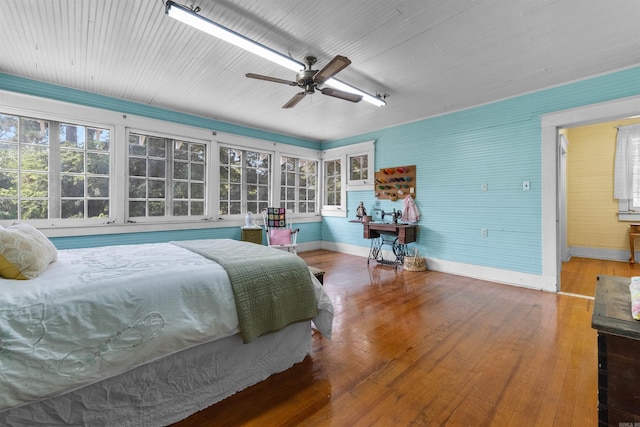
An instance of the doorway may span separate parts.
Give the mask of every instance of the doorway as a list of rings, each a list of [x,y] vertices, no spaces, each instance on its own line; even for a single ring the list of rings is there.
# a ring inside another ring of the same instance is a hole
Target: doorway
[[[565,169],[562,165],[560,129],[609,121],[622,118],[640,115],[640,95],[617,100],[544,115],[541,120],[542,130],[542,260],[543,279],[547,288],[555,288],[555,291],[561,291],[561,276],[563,256],[563,240],[560,233],[566,236],[566,223],[562,225],[560,200],[565,196],[561,186],[561,176],[560,171]]]

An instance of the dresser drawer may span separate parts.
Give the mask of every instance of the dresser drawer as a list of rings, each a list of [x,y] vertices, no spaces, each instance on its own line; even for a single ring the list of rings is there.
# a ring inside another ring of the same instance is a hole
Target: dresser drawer
[[[262,228],[241,228],[241,240],[243,241],[250,242],[258,244],[262,244],[262,235],[263,231]]]

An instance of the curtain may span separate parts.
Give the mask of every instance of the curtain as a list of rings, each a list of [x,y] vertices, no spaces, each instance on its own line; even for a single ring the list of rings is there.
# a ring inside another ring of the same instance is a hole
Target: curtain
[[[618,130],[615,156],[614,173],[614,198],[621,200],[629,199],[633,199],[633,170],[634,172],[633,143],[633,139],[640,139],[640,125],[621,126]]]

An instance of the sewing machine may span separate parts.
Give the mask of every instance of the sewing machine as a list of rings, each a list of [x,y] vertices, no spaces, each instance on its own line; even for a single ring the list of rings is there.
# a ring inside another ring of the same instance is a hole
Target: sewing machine
[[[385,212],[384,210],[380,209],[375,209],[375,211],[380,213],[381,221],[384,222],[385,215],[386,216],[392,216],[392,220],[393,224],[397,224],[399,219],[402,217],[402,212],[399,210],[395,210],[395,207],[392,212]]]

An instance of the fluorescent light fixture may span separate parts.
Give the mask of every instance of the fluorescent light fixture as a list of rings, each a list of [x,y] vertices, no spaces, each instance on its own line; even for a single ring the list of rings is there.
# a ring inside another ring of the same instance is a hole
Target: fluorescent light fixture
[[[360,95],[363,97],[362,100],[370,103],[376,106],[382,107],[386,105],[386,101],[382,98],[378,96],[374,96],[359,89],[346,83],[334,78],[329,78],[324,84],[332,87],[336,89]]]
[[[301,63],[270,48],[248,38],[236,32],[199,15],[194,11],[170,0],[166,2],[166,14],[171,17],[190,26],[241,48],[298,73],[306,68],[305,64]],[[355,87],[334,78],[330,78],[324,84],[340,90],[360,95],[362,96],[364,101],[380,107],[386,105],[386,101],[382,97],[369,94]]]
[[[190,9],[183,6],[179,5],[172,1],[167,1],[165,11],[167,15],[175,19],[211,35],[232,44],[291,70],[297,72],[305,69],[305,64],[297,61],[229,29],[199,15]]]

